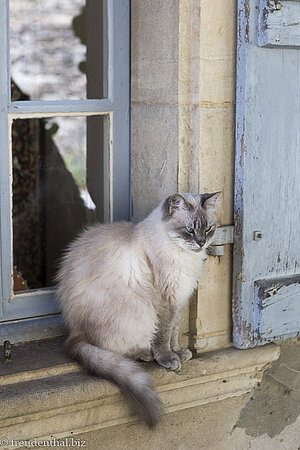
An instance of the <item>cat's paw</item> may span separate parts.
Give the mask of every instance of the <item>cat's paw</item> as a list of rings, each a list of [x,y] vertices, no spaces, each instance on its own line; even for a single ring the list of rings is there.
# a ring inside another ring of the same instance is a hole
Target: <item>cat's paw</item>
[[[188,349],[181,348],[178,350],[176,350],[176,353],[179,357],[181,362],[183,362],[191,359],[193,355],[192,356],[192,352]]]
[[[157,363],[162,366],[171,370],[176,370],[181,368],[181,364],[179,356],[175,353],[169,352],[171,353],[165,354],[156,354],[154,358]]]

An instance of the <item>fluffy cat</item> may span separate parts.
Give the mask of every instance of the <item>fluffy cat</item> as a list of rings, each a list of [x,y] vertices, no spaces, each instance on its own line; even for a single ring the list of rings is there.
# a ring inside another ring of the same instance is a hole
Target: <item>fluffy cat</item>
[[[110,225],[96,225],[83,232],[70,246],[62,260],[57,278],[58,284],[57,293],[61,303],[62,311],[70,333],[66,343],[69,354],[90,371],[115,383],[133,402],[141,418],[151,427],[157,423],[162,412],[161,402],[152,387],[150,378],[134,360],[139,359],[146,361],[154,360],[160,365],[172,370],[180,369],[182,361],[192,358],[190,350],[181,348],[178,339],[180,316],[201,276],[203,263],[206,257],[206,249],[213,237],[217,226],[216,201],[220,193],[196,195],[176,193],[170,196],[145,219],[137,225],[130,223],[117,223]]]

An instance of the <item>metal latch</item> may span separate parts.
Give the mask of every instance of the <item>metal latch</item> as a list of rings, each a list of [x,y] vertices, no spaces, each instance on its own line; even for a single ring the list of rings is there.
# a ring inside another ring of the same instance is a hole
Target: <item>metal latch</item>
[[[220,256],[224,255],[224,245],[233,243],[234,226],[225,226],[217,228],[217,229],[212,242],[208,248],[207,251],[209,255],[214,256]]]

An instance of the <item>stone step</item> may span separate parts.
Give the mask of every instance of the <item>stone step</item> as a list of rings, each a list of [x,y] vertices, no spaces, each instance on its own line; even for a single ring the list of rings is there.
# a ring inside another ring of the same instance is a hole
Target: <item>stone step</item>
[[[0,391],[0,435],[18,439],[30,438],[49,439],[54,436],[60,438],[120,424],[134,422],[138,420],[132,407],[115,386],[111,383],[89,375],[80,370],[78,366],[68,360],[63,353],[62,339],[58,338],[47,341],[42,341],[19,345],[13,348],[13,362],[1,365],[2,387]],[[232,348],[208,353],[184,363],[181,369],[173,373],[153,363],[143,363],[144,367],[153,379],[153,383],[164,405],[164,412],[168,413],[244,395],[252,390],[261,379],[265,369],[279,357],[280,348],[274,344],[247,350],[239,350]],[[16,382],[12,383],[14,375]],[[56,371],[53,376],[51,371]]]

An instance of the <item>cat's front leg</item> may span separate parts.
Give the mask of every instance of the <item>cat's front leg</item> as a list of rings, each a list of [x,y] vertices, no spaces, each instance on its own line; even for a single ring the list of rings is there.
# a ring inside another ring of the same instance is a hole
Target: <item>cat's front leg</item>
[[[166,368],[173,370],[180,369],[181,365],[180,357],[176,353],[172,351],[171,346],[171,337],[172,331],[174,324],[174,313],[171,308],[166,308],[161,315],[158,330],[154,340],[152,349],[155,361],[160,365]]]
[[[180,346],[179,339],[179,334],[180,324],[181,314],[178,314],[171,334],[171,348],[179,357],[181,362],[183,362],[191,359],[192,357],[192,353],[189,349],[183,348]]]

